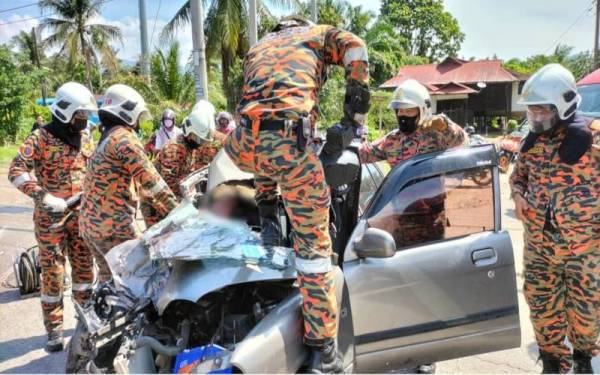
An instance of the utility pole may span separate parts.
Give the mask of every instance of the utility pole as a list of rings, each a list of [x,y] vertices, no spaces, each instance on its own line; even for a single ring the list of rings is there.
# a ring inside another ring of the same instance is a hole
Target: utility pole
[[[257,0],[249,0],[249,38],[250,46],[256,44],[257,40]]]
[[[317,2],[317,0],[310,0],[310,6],[311,14],[311,18],[314,23],[317,23],[318,21]]]
[[[203,0],[190,0],[191,21],[193,46],[192,55],[195,79],[195,86],[196,100],[208,99],[208,91],[205,48],[204,28],[203,5]]]
[[[148,39],[147,24],[146,7],[145,0],[138,0],[139,8],[139,20],[140,24],[141,44],[141,57],[140,61],[141,71],[142,75],[147,78],[149,73],[148,60]]]
[[[594,69],[598,68],[600,55],[599,48],[600,26],[600,0],[596,0],[596,17],[595,32],[594,47],[593,51],[594,55],[593,69]]]

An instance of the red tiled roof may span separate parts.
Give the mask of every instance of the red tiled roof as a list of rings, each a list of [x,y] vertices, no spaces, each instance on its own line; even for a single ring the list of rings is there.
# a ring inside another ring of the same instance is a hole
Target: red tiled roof
[[[577,83],[578,86],[593,84],[600,84],[600,69],[598,69],[586,76],[578,82]]]
[[[467,61],[454,58],[446,58],[442,63],[438,64],[416,65],[405,66],[400,69],[398,74],[380,86],[382,88],[392,88],[396,87],[407,79],[414,79],[427,86],[432,85],[441,85],[450,83],[471,84],[479,82],[489,83],[500,82],[510,82],[522,80],[522,79],[503,67],[501,60],[493,60]]]

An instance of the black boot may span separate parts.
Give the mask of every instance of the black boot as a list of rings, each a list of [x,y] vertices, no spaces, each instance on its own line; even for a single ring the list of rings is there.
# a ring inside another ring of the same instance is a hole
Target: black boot
[[[277,202],[263,202],[258,203],[258,207],[261,224],[261,237],[264,245],[269,246],[282,246],[281,230],[279,218],[279,211]]]
[[[591,363],[591,357],[588,353],[582,352],[584,351],[575,350],[573,356],[574,367],[573,370],[575,374],[593,374],[593,369]]]
[[[337,348],[335,342],[331,342],[320,347],[311,347],[311,356],[308,373],[319,374],[328,374],[343,373],[343,365],[341,357],[337,351]]]
[[[63,335],[61,331],[55,331],[48,334],[48,340],[46,344],[46,350],[49,352],[58,352],[63,350],[64,348],[64,342]]]
[[[540,351],[540,355],[539,357],[542,361],[543,367],[542,374],[560,374],[560,358],[552,355],[552,354],[546,352]]]

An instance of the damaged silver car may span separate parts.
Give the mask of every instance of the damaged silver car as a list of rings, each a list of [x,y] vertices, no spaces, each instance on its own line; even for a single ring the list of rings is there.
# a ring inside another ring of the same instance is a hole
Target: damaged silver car
[[[331,222],[339,312],[338,348],[343,355],[345,372],[391,372],[433,362],[520,346],[520,333],[513,252],[509,234],[501,228],[499,181],[496,153],[492,144],[415,157],[396,166],[385,178],[377,166],[360,164],[357,145],[353,145],[336,158],[321,158],[332,193]],[[79,323],[69,346],[66,372],[118,373],[294,373],[306,371],[308,352],[302,341],[301,296],[295,284],[294,257],[290,247],[263,247],[260,241],[256,203],[239,195],[224,209],[210,210],[221,187],[252,189],[252,176],[238,170],[224,153],[220,153],[207,169],[195,173],[182,183],[182,191],[189,197],[164,220],[148,230],[142,238],[119,245],[106,255],[114,277],[113,283],[97,286],[91,303],[78,309]],[[483,185],[472,180],[474,175],[489,173],[489,184]],[[283,209],[280,216],[282,227],[289,233],[290,223]],[[226,211],[228,219],[216,213]]]

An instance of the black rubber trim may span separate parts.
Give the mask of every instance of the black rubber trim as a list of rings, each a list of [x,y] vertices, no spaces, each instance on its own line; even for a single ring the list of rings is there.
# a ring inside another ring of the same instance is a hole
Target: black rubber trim
[[[461,317],[444,321],[439,321],[394,329],[385,331],[382,331],[356,336],[355,341],[357,345],[387,340],[402,337],[425,333],[442,329],[446,329],[455,327],[503,317],[518,314],[518,306],[514,306],[503,309],[492,310],[480,313],[468,315]]]

